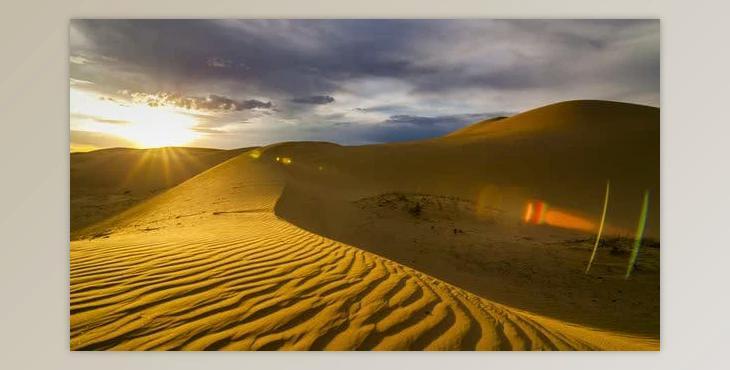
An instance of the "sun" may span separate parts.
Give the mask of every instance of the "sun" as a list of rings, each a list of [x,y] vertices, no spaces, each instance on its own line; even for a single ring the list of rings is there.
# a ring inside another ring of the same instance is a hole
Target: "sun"
[[[100,133],[112,135],[133,143],[138,148],[149,148],[169,146],[180,146],[188,144],[201,135],[193,129],[198,123],[194,116],[171,107],[152,107],[142,103],[123,103],[102,97],[93,93],[71,88],[70,109],[72,117],[72,129],[76,130]]]
[[[168,146],[177,146],[187,144],[199,136],[192,128],[195,124],[195,120],[190,116],[174,112],[163,110],[163,108],[153,108],[142,105],[131,108],[135,110],[135,119],[118,132],[119,135],[145,148]]]

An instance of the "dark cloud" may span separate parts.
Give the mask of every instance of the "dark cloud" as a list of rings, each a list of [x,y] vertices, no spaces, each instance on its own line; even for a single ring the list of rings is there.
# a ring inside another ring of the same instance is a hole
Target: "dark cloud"
[[[213,68],[230,68],[234,65],[233,64],[231,60],[215,57],[211,57],[206,60],[206,65]]]
[[[332,130],[322,126],[313,127],[309,131],[309,137],[313,139],[333,141],[344,144],[360,144],[397,142],[426,139],[442,136],[466,126],[486,119],[512,115],[507,112],[487,112],[483,113],[423,117],[421,116],[396,115],[376,124],[359,124],[351,122],[337,122],[332,124],[338,130]]]
[[[327,104],[333,103],[336,99],[334,97],[325,95],[314,95],[316,96],[300,97],[292,99],[292,102],[302,104],[322,105]]]
[[[154,76],[156,90],[175,85],[215,84],[222,81],[264,94],[289,95],[295,99],[315,95],[319,91],[335,91],[346,81],[361,78],[394,78],[409,83],[422,94],[463,89],[519,90],[570,86],[588,88],[598,82],[608,85],[620,84],[621,90],[634,95],[652,93],[658,103],[658,22],[650,20],[346,20],[225,20],[74,20],[71,25],[85,36],[87,42],[71,51],[90,60],[114,60],[118,69]],[[83,80],[89,72],[99,70],[83,63],[71,65],[72,74]]]
[[[265,102],[253,99],[249,99],[251,100],[246,100],[241,102],[236,106],[236,110],[251,109],[258,109],[256,108],[265,109],[269,109],[273,107],[273,104],[270,102]]]
[[[146,104],[152,107],[163,106],[171,106],[193,110],[216,111],[238,111],[256,109],[270,109],[274,105],[270,102],[265,102],[254,99],[239,101],[223,96],[210,94],[206,97],[188,97],[173,93],[162,92],[154,94],[150,94],[141,92],[131,92],[124,90],[122,94],[130,97],[133,101]]]
[[[515,114],[511,112],[491,112],[487,113],[464,114],[454,115],[432,116],[395,115],[391,116],[390,118],[383,122],[383,124],[398,125],[431,126],[441,125],[447,129],[454,129],[467,124],[476,122],[488,118],[509,116]]]
[[[394,115],[389,118],[385,123],[407,123],[419,125],[430,125],[434,124],[439,121],[437,117],[427,117],[407,115]]]
[[[502,112],[489,112],[487,113],[479,113],[454,115],[430,116],[394,115],[380,124],[373,127],[365,135],[375,142],[386,142],[421,139],[441,136],[470,124],[489,118],[512,115],[514,113]]]
[[[399,111],[404,109],[407,108],[401,105],[393,104],[386,104],[384,105],[380,105],[364,108],[359,107],[354,109],[355,111],[364,112],[388,112]]]
[[[159,94],[146,94],[141,100],[150,105],[166,105],[217,112],[238,112],[244,120],[255,114],[271,118],[252,122],[272,130],[276,122],[284,121],[294,137],[311,128],[313,121],[329,129],[339,122],[355,122],[343,127],[343,142],[400,140],[435,135],[466,121],[457,118],[465,112],[521,111],[563,99],[604,99],[659,105],[659,21],[653,20],[223,20],[71,20],[71,56],[69,67],[72,86],[112,96],[117,90],[177,92],[161,98]],[[370,131],[358,129],[363,122],[372,123],[384,120]],[[242,145],[259,144],[242,141]]]

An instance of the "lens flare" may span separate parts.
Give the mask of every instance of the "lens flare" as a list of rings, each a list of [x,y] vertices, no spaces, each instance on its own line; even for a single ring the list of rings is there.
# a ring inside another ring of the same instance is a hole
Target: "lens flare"
[[[530,201],[526,206],[523,218],[525,223],[539,225],[543,224],[556,227],[586,231],[594,231],[596,226],[595,223],[584,217],[576,214],[569,211],[549,206],[545,201]]]
[[[276,161],[285,165],[290,165],[294,162],[293,161],[290,157],[281,157],[277,156],[275,159]]]
[[[535,224],[541,224],[545,223],[548,206],[546,202],[540,201],[534,201],[528,203],[526,207],[524,219],[526,223]]]
[[[595,242],[591,256],[589,262],[585,271],[586,275],[588,273],[594,260],[604,227],[607,209],[609,197],[610,181],[607,181],[604,199],[602,214]]]
[[[644,194],[642,205],[632,250],[629,262],[625,276],[625,280],[629,278],[632,271],[633,271],[643,237],[644,232],[645,228],[648,210],[649,196],[649,192],[647,189]]]
[[[534,213],[533,204],[532,202],[528,202],[528,203],[526,206],[526,207],[523,219],[525,223],[530,223],[533,213]]]

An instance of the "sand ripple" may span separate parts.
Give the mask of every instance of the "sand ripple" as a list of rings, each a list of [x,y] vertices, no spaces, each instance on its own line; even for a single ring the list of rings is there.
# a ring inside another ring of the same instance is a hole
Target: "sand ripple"
[[[578,327],[516,310],[494,303],[390,260],[304,230],[276,217],[272,209],[282,190],[282,181],[264,166],[252,164],[246,155],[225,163],[112,220],[99,227],[116,226],[105,238],[72,241],[70,252],[70,345],[73,350],[472,350],[655,349],[659,343]]]
[[[310,233],[278,219],[271,213],[249,217],[238,236],[218,236],[196,240],[181,236],[179,241],[149,235],[143,244],[134,242],[139,238],[125,237],[71,243],[71,348],[77,350],[309,350],[347,350],[351,349],[402,350],[490,349],[494,350],[563,349],[590,349],[598,347],[546,328],[529,317],[484,300],[440,281],[378,256]]]

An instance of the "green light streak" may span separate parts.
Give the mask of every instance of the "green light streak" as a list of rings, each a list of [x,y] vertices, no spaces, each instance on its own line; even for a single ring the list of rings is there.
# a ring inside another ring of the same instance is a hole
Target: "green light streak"
[[[643,202],[636,233],[630,258],[625,277],[625,279],[628,279],[634,267],[638,254],[641,242],[642,241],[645,228],[647,215],[649,199],[649,191],[647,190],[644,194]]]
[[[606,184],[606,188],[603,207],[602,214],[598,231],[592,253],[589,262],[585,271],[586,275],[588,273],[591,267],[595,257],[599,243],[604,227],[607,208],[609,197],[610,183],[610,179]]]

